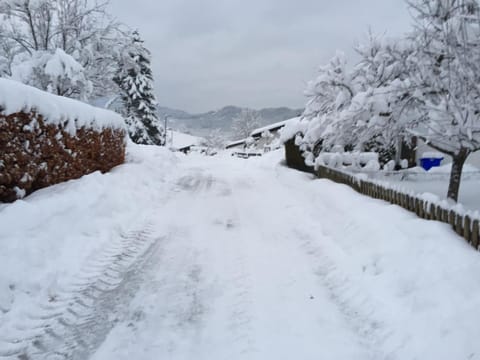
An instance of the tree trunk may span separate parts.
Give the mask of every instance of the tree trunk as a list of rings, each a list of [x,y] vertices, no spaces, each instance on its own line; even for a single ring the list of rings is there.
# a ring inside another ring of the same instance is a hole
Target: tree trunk
[[[417,137],[413,137],[408,145],[404,143],[404,145],[402,151],[402,159],[407,159],[408,161],[408,166],[409,168],[414,167],[417,165],[417,155],[418,139]]]
[[[459,153],[453,156],[453,160],[452,167],[450,175],[450,179],[447,197],[457,202],[458,200],[459,191],[461,179],[462,171],[465,162],[470,152],[466,149],[462,148]]]

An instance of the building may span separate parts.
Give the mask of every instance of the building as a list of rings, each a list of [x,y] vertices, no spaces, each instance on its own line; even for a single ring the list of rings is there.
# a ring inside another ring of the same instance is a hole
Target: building
[[[203,138],[187,134],[172,130],[173,129],[168,129],[167,134],[167,141],[166,146],[172,150],[187,153],[191,151],[193,146],[201,146],[206,142]]]
[[[278,141],[280,135],[279,131],[288,123],[291,121],[297,120],[299,118],[289,119],[275,123],[253,130],[249,138],[245,139],[238,140],[230,143],[226,146],[226,149],[246,149],[247,147],[251,147],[258,150],[263,150],[268,151],[273,149]]]

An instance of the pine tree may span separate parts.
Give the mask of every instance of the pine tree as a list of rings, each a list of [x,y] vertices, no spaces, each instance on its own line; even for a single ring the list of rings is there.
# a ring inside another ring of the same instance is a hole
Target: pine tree
[[[132,39],[131,43],[126,45],[120,60],[118,73],[114,80],[118,85],[122,93],[121,95],[124,108],[124,114],[132,141],[139,144],[154,145],[164,145],[165,139],[164,134],[164,130],[156,114],[156,106],[157,104],[154,93],[153,78],[150,62],[150,53],[144,46],[138,32],[136,30],[132,35]]]

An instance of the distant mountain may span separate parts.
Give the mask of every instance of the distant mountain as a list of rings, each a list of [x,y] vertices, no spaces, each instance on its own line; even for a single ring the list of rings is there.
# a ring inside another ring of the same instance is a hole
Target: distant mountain
[[[233,106],[227,106],[215,111],[198,114],[191,114],[181,110],[158,106],[158,112],[162,120],[168,115],[168,126],[176,130],[193,134],[199,136],[206,136],[212,129],[220,129],[228,137],[235,137],[231,132],[233,119],[241,113],[244,108]],[[260,126],[264,126],[298,116],[304,111],[301,109],[292,109],[285,107],[267,108],[259,110],[254,110],[259,116],[261,120]]]

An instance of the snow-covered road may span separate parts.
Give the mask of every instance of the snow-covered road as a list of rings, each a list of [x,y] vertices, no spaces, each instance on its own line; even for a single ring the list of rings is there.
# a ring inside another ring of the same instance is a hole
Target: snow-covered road
[[[0,297],[0,321],[0,358],[49,359],[232,359],[480,359],[480,280],[480,256],[444,225],[419,219],[398,207],[358,195],[349,188],[288,169],[280,164],[282,153],[271,154],[261,159],[242,160],[226,156],[210,157],[191,156],[178,158],[159,152],[136,149],[128,164],[105,178],[100,175],[67,184],[59,198],[51,200],[53,188],[20,203],[0,208],[0,225],[10,222],[20,210],[38,215],[42,209],[64,223],[64,231],[39,220],[27,222],[23,230],[12,226],[1,234],[15,240],[25,239],[35,231],[54,238],[42,252],[47,253],[56,246],[62,248],[51,265],[33,267],[28,261],[14,269],[21,273],[38,270],[38,290],[20,277],[0,277],[7,285],[9,296]],[[73,190],[89,204],[76,207],[70,203]],[[7,257],[28,255],[30,251],[7,247]],[[85,247],[74,247],[77,257],[67,249],[83,238]],[[68,246],[58,244],[59,234],[66,237]],[[31,293],[39,298],[33,303]]]

